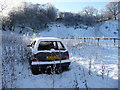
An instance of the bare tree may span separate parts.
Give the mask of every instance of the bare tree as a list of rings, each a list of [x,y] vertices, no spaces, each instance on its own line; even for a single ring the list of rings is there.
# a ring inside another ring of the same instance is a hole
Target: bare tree
[[[47,6],[48,6],[47,11],[48,14],[47,15],[51,21],[54,21],[56,19],[57,15],[57,10],[52,4],[48,3]]]
[[[5,0],[1,0],[0,3],[0,29],[2,30],[4,28],[3,21],[3,12],[7,7],[6,1]]]
[[[97,9],[91,6],[87,6],[85,7],[84,7],[82,12],[86,15],[89,16],[96,16],[98,11]]]
[[[106,9],[109,13],[110,15],[111,13],[115,21],[117,19],[117,15],[120,13],[120,9],[119,11],[118,6],[120,2],[111,2],[106,5]]]
[[[2,1],[2,0],[0,2],[0,13],[2,13],[4,9],[5,10],[7,8],[7,4],[6,4],[5,0]]]
[[[54,22],[57,16],[57,11],[55,7],[51,4],[43,4],[45,5],[39,4],[34,4],[26,2],[23,2],[23,6],[16,7],[10,11],[8,15],[9,15],[9,20],[5,22],[8,23],[9,21],[9,26],[11,30],[14,30],[16,26],[20,26],[25,27],[25,26],[30,27],[34,29],[47,28],[48,26],[47,24],[51,22]]]

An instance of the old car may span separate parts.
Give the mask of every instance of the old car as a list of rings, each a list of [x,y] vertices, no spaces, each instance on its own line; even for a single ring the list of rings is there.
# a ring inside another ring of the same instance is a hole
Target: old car
[[[38,74],[38,72],[46,71],[46,70],[51,68],[53,71],[53,68],[58,69],[68,69],[71,61],[69,59],[69,55],[68,50],[66,46],[62,40],[58,38],[50,37],[39,37],[41,38],[37,38],[33,39],[31,44],[27,46],[30,47],[31,51],[32,51],[32,55],[30,59],[29,60],[31,68],[33,74]]]

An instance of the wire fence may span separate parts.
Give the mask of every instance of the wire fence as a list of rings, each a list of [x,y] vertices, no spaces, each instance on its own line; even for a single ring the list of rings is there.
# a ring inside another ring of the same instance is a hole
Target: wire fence
[[[90,44],[95,45],[101,45],[110,46],[111,45],[120,47],[118,43],[120,39],[120,38],[101,38],[97,37],[99,38],[95,37],[80,37],[74,38],[76,37],[72,38],[74,37],[66,38],[68,37],[63,38],[59,37],[58,38],[62,39],[66,42],[67,41],[71,41],[74,45],[74,42],[78,41],[76,42],[81,43],[87,43],[88,45],[92,45]]]

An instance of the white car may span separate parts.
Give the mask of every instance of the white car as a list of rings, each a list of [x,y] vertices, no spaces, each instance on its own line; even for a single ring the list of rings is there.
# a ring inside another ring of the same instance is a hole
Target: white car
[[[38,71],[44,71],[48,69],[49,67],[53,69],[53,67],[58,68],[64,68],[68,69],[70,64],[69,55],[68,50],[66,46],[62,41],[62,40],[58,38],[48,37],[40,37],[42,38],[37,38],[33,39],[32,43],[29,45],[27,46],[31,48],[32,52],[32,56],[30,60],[31,69],[33,74],[38,74]]]

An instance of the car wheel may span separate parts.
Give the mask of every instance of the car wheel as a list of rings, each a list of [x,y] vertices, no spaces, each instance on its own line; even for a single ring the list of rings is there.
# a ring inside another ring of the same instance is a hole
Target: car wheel
[[[29,60],[29,65],[31,65],[32,61]]]
[[[29,59],[29,64],[30,66],[32,62],[30,58]]]
[[[63,66],[63,70],[67,71],[68,69],[69,71],[69,66],[65,66],[64,68]]]
[[[58,74],[59,74],[63,72],[62,67],[58,67],[58,69],[57,67],[55,71],[57,75]]]
[[[37,75],[38,75],[38,69],[33,66],[31,66],[31,68],[32,74]]]

